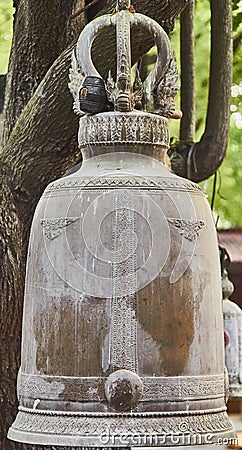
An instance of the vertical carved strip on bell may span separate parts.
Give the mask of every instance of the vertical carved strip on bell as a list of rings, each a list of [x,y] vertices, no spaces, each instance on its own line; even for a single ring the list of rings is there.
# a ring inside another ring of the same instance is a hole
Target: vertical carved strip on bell
[[[135,249],[136,245],[135,234],[135,229],[134,196],[128,191],[122,189],[117,191],[114,200],[113,237],[113,251],[115,259],[113,267],[112,292],[111,321],[111,364],[113,370],[125,368],[136,373],[137,367],[137,323],[136,318],[137,298],[136,253]]]

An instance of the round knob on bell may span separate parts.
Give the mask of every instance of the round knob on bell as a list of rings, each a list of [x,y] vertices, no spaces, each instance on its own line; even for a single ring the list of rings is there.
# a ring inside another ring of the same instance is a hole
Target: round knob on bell
[[[108,378],[105,385],[105,394],[108,401],[111,407],[117,411],[130,411],[136,406],[139,401],[143,391],[143,385],[142,381],[138,375],[128,370],[122,369],[123,370],[118,370],[112,373]]]

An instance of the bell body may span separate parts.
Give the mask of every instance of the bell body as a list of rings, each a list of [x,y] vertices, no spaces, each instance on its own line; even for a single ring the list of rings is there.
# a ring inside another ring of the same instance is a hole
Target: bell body
[[[223,302],[224,327],[225,339],[225,363],[227,368],[229,380],[229,397],[233,398],[237,398],[242,396],[242,312],[239,306],[227,298]]]
[[[78,172],[54,182],[48,186],[37,207],[32,226],[28,257],[24,311],[21,367],[19,375],[18,392],[20,406],[18,415],[8,434],[11,439],[34,444],[71,446],[120,447],[210,444],[222,438],[235,437],[233,428],[227,416],[225,404],[223,325],[219,258],[215,228],[209,206],[202,192],[198,186],[171,173],[164,164],[164,157],[168,144],[167,119],[148,115],[136,112],[124,116],[120,113],[106,113],[83,119],[79,140],[83,148],[84,158],[83,166]],[[112,120],[116,121],[116,136],[110,137],[113,127]],[[142,133],[142,145],[138,144]]]

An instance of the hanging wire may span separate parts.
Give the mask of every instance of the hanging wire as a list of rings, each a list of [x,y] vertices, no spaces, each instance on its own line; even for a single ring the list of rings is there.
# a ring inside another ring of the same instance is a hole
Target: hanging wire
[[[217,174],[218,176],[217,170],[214,175],[213,188],[211,202],[211,208],[212,212],[213,212],[215,201],[217,190],[216,192],[217,178]],[[215,225],[216,231],[218,231],[218,224],[220,217],[221,216],[217,215]],[[219,175],[220,177],[220,172]]]
[[[187,158],[187,176],[188,180],[191,180],[192,178],[192,161],[193,163],[193,164],[195,172],[197,172],[196,155],[196,151],[197,149],[195,141],[191,146],[188,153]]]
[[[221,199],[228,201],[227,200],[229,199],[221,194],[222,182],[222,178],[220,170],[218,170],[219,179],[219,183],[217,191],[217,193]]]
[[[217,170],[214,175],[213,188],[211,202],[211,210],[213,211],[216,194],[216,190],[217,178]]]
[[[216,219],[215,226],[217,232],[218,230],[218,224],[220,217],[218,214]]]
[[[82,8],[78,10],[70,16],[70,20],[73,20],[74,19],[87,10],[95,4],[99,2],[101,0],[92,0],[89,4]]]

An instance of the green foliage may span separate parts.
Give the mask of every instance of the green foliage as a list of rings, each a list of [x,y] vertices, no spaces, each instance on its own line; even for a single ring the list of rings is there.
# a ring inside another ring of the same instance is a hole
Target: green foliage
[[[242,212],[241,208],[242,202],[242,189],[241,185],[242,175],[241,152],[242,146],[242,136],[241,129],[237,128],[232,117],[231,120],[230,136],[227,155],[223,163],[218,172],[216,187],[216,193],[214,209],[215,215],[217,216],[219,228],[242,227]],[[211,200],[213,188],[214,177],[210,177],[208,181],[201,183],[201,184],[208,196],[208,199],[211,204]]]
[[[210,4],[209,0],[197,0],[195,10],[194,24],[195,46],[194,51],[195,55],[195,90],[196,112],[196,140],[199,140],[204,131],[206,115],[208,95],[209,72],[210,54]],[[170,34],[172,49],[175,50],[177,57],[178,69],[180,66],[180,26],[179,21],[177,21],[174,32]],[[171,122],[171,135],[177,137],[179,136],[179,124],[177,123]],[[175,104],[179,105],[179,99],[178,97]]]
[[[12,33],[13,15],[14,9],[12,8],[12,4],[11,0],[1,0],[0,11],[0,74],[5,74],[7,71],[8,62],[9,58],[9,54],[11,45]]]
[[[233,16],[233,29],[234,33],[238,32],[241,28],[242,16],[242,1],[240,0],[233,0],[232,4]]]
[[[210,52],[210,4],[209,0],[197,0],[195,10],[194,25],[195,47],[194,45],[195,68],[195,91],[196,113],[196,133],[195,137],[197,141],[199,140],[204,131],[206,115],[208,95],[209,74]],[[176,52],[178,68],[180,67],[180,24],[178,20],[176,23],[175,29],[170,36],[172,49]],[[177,141],[179,138],[179,125],[178,121],[170,121],[170,130],[173,141]],[[178,94],[176,100],[176,104],[179,109],[180,99]]]
[[[226,157],[218,172],[214,210],[216,216],[219,217],[218,226],[222,228],[227,227],[242,227],[242,136],[241,132],[242,124],[241,106],[242,82],[241,67],[242,51],[241,40],[239,45],[234,52],[233,77],[233,81],[231,109],[231,119],[229,141]],[[204,131],[206,116],[208,94],[209,72],[210,46],[210,4],[209,0],[197,0],[195,8],[195,19],[194,23],[195,43],[195,85],[196,107],[196,140],[199,140]],[[242,33],[241,15],[242,13],[242,1],[233,0],[233,34],[234,42]],[[180,66],[179,55],[179,22],[177,22],[175,30],[171,36],[172,48],[177,52],[178,67]],[[210,202],[212,197],[214,176],[205,182],[201,183]],[[171,134],[174,140],[178,140],[179,132],[178,124],[171,120]]]
[[[238,80],[241,80],[242,76],[241,75],[241,71],[242,49],[242,1],[234,0],[233,3],[233,31],[234,47],[234,51],[233,74],[233,81],[234,85],[239,84]]]
[[[231,105],[231,116],[229,140],[226,158],[223,163],[218,172],[218,179],[216,187],[216,192],[214,209],[218,219],[218,225],[220,228],[235,227],[242,228],[242,161],[242,135],[241,131],[242,127],[242,112],[241,108],[242,104],[242,78],[241,69],[242,47],[241,42],[238,38],[242,35],[242,26],[241,22],[242,16],[242,0],[233,0],[232,4],[233,10],[233,34],[234,44],[238,39],[239,44],[234,51],[233,76],[233,81]],[[208,199],[211,200],[213,185],[213,176],[208,180],[205,191],[208,195]]]

